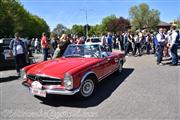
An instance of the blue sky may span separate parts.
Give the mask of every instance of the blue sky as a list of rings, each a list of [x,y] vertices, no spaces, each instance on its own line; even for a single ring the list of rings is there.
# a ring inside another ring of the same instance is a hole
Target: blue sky
[[[139,5],[141,3],[146,3],[149,5],[150,9],[156,9],[160,11],[160,17],[162,21],[170,22],[171,21],[179,16],[180,16],[180,1],[178,0],[20,0],[21,3],[24,7],[27,10],[31,13],[35,15],[37,15],[46,20],[47,24],[50,26],[51,30],[56,27],[57,24],[60,23],[70,28],[71,26],[75,24],[79,24],[83,25],[86,24],[85,10],[87,10],[87,20],[88,24],[93,25],[101,23],[101,22],[103,18],[112,14],[115,14],[117,17],[122,16],[126,18],[129,18],[128,12],[129,8],[135,5]]]

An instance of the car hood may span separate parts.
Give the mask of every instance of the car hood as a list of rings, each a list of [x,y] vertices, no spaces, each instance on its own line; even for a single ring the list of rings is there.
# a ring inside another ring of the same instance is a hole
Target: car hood
[[[28,74],[42,74],[52,76],[61,77],[65,73],[70,70],[83,65],[88,64],[92,62],[93,64],[93,62],[99,60],[95,58],[59,58],[57,59],[51,60],[39,63],[28,70]]]

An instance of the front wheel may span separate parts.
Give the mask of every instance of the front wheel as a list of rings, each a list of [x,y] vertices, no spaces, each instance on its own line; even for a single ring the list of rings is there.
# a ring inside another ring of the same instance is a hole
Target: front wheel
[[[90,97],[90,95],[91,97],[94,92],[96,88],[96,85],[94,81],[90,76],[89,78],[85,79],[81,86],[80,90],[78,94],[78,97],[81,99],[85,99]]]

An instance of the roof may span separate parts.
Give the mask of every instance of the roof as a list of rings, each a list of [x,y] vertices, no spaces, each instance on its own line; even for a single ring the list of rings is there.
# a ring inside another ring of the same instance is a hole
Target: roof
[[[172,25],[163,21],[160,21],[158,25],[159,26],[168,26],[168,27]]]
[[[101,45],[101,42],[95,42],[97,43],[90,42],[86,42],[85,45]]]

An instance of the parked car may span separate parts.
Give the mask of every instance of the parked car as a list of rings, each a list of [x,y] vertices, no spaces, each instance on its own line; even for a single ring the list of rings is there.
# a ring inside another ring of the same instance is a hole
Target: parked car
[[[125,61],[125,55],[120,53],[110,52],[106,52],[101,45],[97,44],[91,44],[85,45],[69,45],[66,50],[63,56],[63,57],[34,64],[24,67],[22,71],[22,79],[24,80],[22,84],[29,88],[32,94],[43,97],[46,97],[47,94],[70,95],[74,95],[75,94],[79,96],[81,98],[87,98],[89,97],[95,92],[97,83],[98,83],[105,78],[114,72],[121,73],[123,69],[123,65]]]
[[[0,69],[4,69],[6,67],[14,67],[14,59],[12,55],[11,53],[10,55],[11,52],[9,48],[9,44],[12,39],[13,38],[3,38],[1,39],[0,40]]]
[[[9,47],[10,41],[14,38],[1,38],[0,41],[0,70],[2,70],[6,68],[6,69],[10,67],[11,68],[15,68],[14,57],[12,51],[12,49],[11,51]],[[31,57],[29,56],[27,60],[28,65],[29,64],[32,64],[33,63],[32,56]],[[27,46],[27,40],[23,38],[19,38],[24,42]],[[27,47],[28,49],[28,46]]]
[[[94,43],[101,44],[101,39],[98,37],[90,37],[92,38],[88,38],[85,43],[85,44],[89,44]]]

